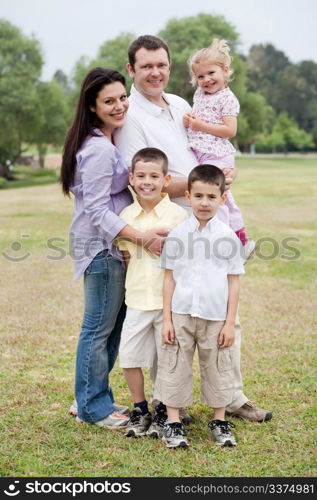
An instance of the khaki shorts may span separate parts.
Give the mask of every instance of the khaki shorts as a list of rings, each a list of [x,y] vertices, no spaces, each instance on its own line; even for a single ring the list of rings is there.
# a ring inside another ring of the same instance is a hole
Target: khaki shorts
[[[124,322],[121,334],[121,339],[119,349],[119,367],[126,368],[145,367],[152,368],[157,364],[157,351],[162,342],[161,332],[162,330],[162,310],[147,311],[143,311],[127,308],[126,316]]]
[[[186,315],[173,313],[172,317],[175,333],[175,345],[162,344],[158,351],[158,371],[156,383],[156,397],[168,406],[178,408],[192,405],[193,373],[192,365],[196,346],[198,350],[201,380],[201,401],[214,408],[224,407],[232,401],[234,385],[231,350],[233,347],[219,349],[218,344],[218,336],[224,324],[224,321],[211,321]]]

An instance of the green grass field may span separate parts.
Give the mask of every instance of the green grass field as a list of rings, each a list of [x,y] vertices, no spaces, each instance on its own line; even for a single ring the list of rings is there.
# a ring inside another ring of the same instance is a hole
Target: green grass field
[[[0,190],[0,284],[1,385],[2,395],[0,403],[1,453],[0,475],[5,476],[79,476],[136,477],[140,476],[217,477],[239,476],[244,477],[311,477],[316,475],[316,357],[316,278],[317,272],[316,239],[317,159],[268,159],[238,158],[239,174],[233,190],[237,202],[243,211],[249,235],[260,242],[258,254],[247,264],[241,287],[240,314],[243,331],[242,363],[245,391],[248,397],[259,405],[273,411],[273,420],[265,424],[255,424],[233,419],[238,445],[235,449],[220,449],[211,442],[207,425],[210,418],[209,409],[200,403],[198,369],[195,365],[195,404],[189,409],[196,422],[189,427],[188,434],[191,445],[188,450],[167,450],[161,441],[146,439],[133,440],[125,438],[121,431],[110,431],[87,425],[78,426],[68,414],[68,408],[72,400],[75,353],[82,312],[82,283],[72,281],[72,265],[68,250],[67,234],[72,212],[72,201],[64,198],[57,183]],[[130,405],[129,392],[117,365],[110,377],[118,402]],[[147,388],[150,393],[150,383],[147,377]]]

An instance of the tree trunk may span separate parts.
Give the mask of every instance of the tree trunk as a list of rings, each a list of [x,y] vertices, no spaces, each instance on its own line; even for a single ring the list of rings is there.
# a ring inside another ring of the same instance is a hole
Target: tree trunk
[[[3,177],[8,180],[15,180],[15,178],[11,170],[10,171],[10,166],[6,164],[0,163],[0,176]]]
[[[45,157],[47,152],[47,148],[46,144],[38,144],[37,147],[38,151],[39,161],[40,168],[44,168],[45,164]]]

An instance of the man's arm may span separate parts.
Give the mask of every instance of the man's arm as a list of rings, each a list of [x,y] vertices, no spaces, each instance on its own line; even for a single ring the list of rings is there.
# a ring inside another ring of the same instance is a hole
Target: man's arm
[[[228,275],[228,299],[227,316],[223,327],[219,335],[218,342],[220,348],[230,347],[234,343],[235,325],[235,320],[238,308],[239,294],[239,275]]]
[[[162,340],[164,344],[173,344],[174,342],[175,335],[172,321],[171,310],[172,299],[175,288],[175,282],[173,276],[173,271],[169,269],[165,269],[163,285],[163,321],[162,336]]]

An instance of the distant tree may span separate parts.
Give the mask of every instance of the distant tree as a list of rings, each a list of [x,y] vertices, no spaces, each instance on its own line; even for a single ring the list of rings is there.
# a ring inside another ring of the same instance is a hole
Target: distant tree
[[[165,28],[158,33],[158,36],[164,39],[169,46],[171,52],[172,66],[172,73],[167,91],[180,95],[185,99],[191,102],[194,90],[190,83],[190,79],[187,61],[190,55],[195,51],[209,46],[214,38],[223,38],[227,40],[231,48],[233,57],[234,81],[232,84],[233,91],[236,92],[238,97],[243,93],[245,84],[245,75],[243,62],[236,53],[237,46],[239,42],[239,36],[234,27],[221,16],[214,16],[202,13],[196,16],[179,19],[172,19],[167,23]]]
[[[246,64],[248,79],[248,89],[256,92],[261,90],[266,98],[274,87],[276,81],[280,72],[289,64],[289,59],[283,52],[278,50],[271,44],[260,44],[251,46],[248,57],[246,59]]]
[[[8,164],[15,162],[16,158],[21,154],[23,142],[27,141],[32,130],[39,123],[39,114],[37,108],[37,90],[36,85],[40,76],[43,62],[39,42],[32,37],[28,39],[21,31],[6,20],[0,20],[0,118],[0,175],[8,178],[12,177]]]
[[[65,138],[68,122],[68,111],[66,98],[63,87],[54,79],[50,82],[39,82],[37,86],[37,93],[38,103],[37,108],[39,116],[39,120],[33,129],[29,139],[37,145],[40,166],[44,167],[45,156],[47,151],[47,146],[50,144],[58,146],[62,144]]]
[[[243,97],[240,103],[241,109],[238,119],[238,133],[235,141],[239,144],[240,148],[245,149],[249,147],[252,144],[256,143],[259,134],[268,132],[272,129],[275,118],[275,113],[272,107],[268,105],[264,97],[259,94],[251,92],[247,92]]]
[[[284,53],[276,49],[270,44],[265,45],[255,45],[251,47],[250,52],[246,60],[246,65],[248,78],[247,83],[248,89],[252,91],[261,93],[278,114],[285,112],[296,121],[299,127],[314,135],[316,147],[317,145],[317,111],[316,107],[317,93],[317,63],[310,61],[303,61],[297,64],[292,64]]]
[[[116,38],[107,41],[102,44],[99,49],[96,58],[90,60],[82,56],[77,62],[74,69],[72,77],[73,85],[73,91],[71,97],[71,106],[74,107],[79,94],[81,84],[88,71],[98,66],[110,68],[118,71],[124,75],[127,79],[127,90],[130,91],[131,82],[127,74],[126,65],[128,61],[127,50],[128,52],[128,46],[135,37],[134,33],[121,33]]]
[[[70,87],[68,79],[68,77],[61,69],[57,69],[59,70],[56,70],[53,76],[53,80],[55,80],[63,89],[65,94],[69,94],[71,90]]]
[[[277,151],[283,151],[286,153],[290,150],[299,150],[301,151],[307,149],[312,148],[314,144],[312,135],[299,128],[296,122],[288,116],[286,112],[282,112],[277,118],[271,133],[265,136],[260,137],[257,143],[257,148],[265,151],[270,150],[274,152]]]

